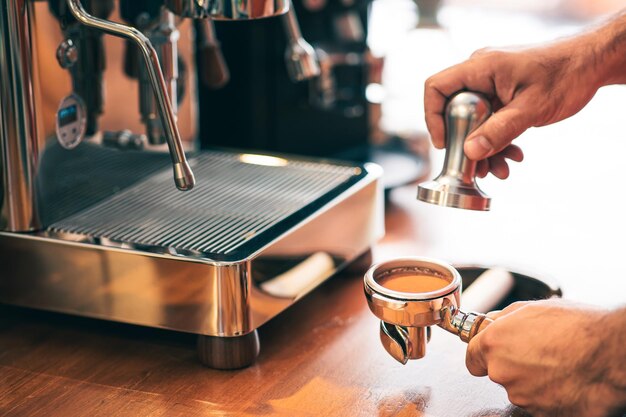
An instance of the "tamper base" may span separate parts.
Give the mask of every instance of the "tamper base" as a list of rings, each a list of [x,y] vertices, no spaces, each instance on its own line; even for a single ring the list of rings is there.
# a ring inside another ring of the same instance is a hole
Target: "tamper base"
[[[490,198],[485,194],[476,186],[470,187],[460,183],[456,184],[447,183],[443,183],[437,180],[422,183],[418,187],[418,193],[417,198],[422,201],[441,206],[480,211],[488,211],[490,208]]]

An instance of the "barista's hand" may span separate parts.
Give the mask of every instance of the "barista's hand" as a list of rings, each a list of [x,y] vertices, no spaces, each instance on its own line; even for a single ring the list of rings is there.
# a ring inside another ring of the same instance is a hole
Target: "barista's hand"
[[[443,116],[447,99],[460,90],[469,90],[482,93],[492,101],[494,114],[468,137],[465,144],[465,153],[471,159],[480,161],[477,170],[478,176],[484,176],[490,171],[496,176],[503,179],[508,177],[509,171],[505,158],[520,162],[523,158],[522,150],[510,143],[530,127],[552,124],[573,115],[586,105],[601,85],[623,81],[623,67],[626,63],[626,13],[598,30],[540,47],[511,50],[482,49],[474,53],[469,60],[445,70],[429,78],[425,85],[425,117],[435,148],[444,148],[444,123]]]
[[[468,346],[466,364],[470,373],[476,376],[488,375],[491,380],[504,386],[512,403],[530,411],[534,417],[567,416],[603,417],[626,411],[626,347],[626,333],[624,311],[612,312],[560,300],[515,303],[503,310],[489,315],[494,321],[471,340]]]

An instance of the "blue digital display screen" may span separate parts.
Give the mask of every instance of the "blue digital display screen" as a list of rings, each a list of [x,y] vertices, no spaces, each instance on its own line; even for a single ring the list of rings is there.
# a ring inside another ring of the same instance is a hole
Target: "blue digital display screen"
[[[66,107],[59,110],[57,115],[58,119],[58,125],[61,127],[65,126],[76,121],[78,116],[78,110],[76,105],[73,105]]]

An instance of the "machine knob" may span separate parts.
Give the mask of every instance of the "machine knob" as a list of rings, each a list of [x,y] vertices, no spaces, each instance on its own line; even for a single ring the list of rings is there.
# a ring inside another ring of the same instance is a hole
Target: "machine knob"
[[[484,122],[491,114],[491,106],[488,100],[482,95],[471,92],[460,92],[451,98],[446,106],[445,117],[446,143],[446,154],[441,174],[433,180],[418,185],[418,199],[422,201],[443,206],[465,209],[487,211],[490,207],[490,198],[476,185],[475,176],[477,162],[468,159],[464,152],[464,145],[466,137]]]
[[[70,39],[65,39],[58,47],[56,53],[56,57],[59,64],[63,69],[67,69],[74,65],[78,59],[78,50],[74,42]]]

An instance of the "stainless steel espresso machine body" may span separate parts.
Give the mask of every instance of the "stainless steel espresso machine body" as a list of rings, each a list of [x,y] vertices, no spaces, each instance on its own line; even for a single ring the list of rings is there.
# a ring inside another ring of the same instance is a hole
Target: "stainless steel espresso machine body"
[[[382,231],[382,196],[379,167],[316,159],[219,150],[185,151],[177,125],[177,104],[185,90],[183,71],[195,71],[195,62],[182,63],[177,55],[177,22],[183,18],[196,18],[197,38],[201,43],[196,60],[216,72],[206,78],[216,86],[228,81],[228,73],[210,19],[243,20],[284,15],[290,7],[286,0],[254,0],[245,2],[180,0],[148,1],[122,0],[48,0],[50,10],[59,23],[65,38],[55,53],[60,66],[71,72],[72,90],[60,103],[55,117],[56,135],[45,137],[37,52],[33,33],[37,19],[33,0],[1,0],[0,5],[0,142],[1,148],[0,299],[3,303],[197,334],[199,358],[210,367],[233,369],[251,364],[259,352],[257,329],[340,269],[369,250]],[[102,37],[105,33],[127,39],[126,75],[137,80],[140,103],[119,103],[140,110],[145,132],[110,132],[99,122],[104,96],[100,87],[105,76]],[[315,54],[291,57],[293,67],[307,78],[316,77]],[[119,7],[122,22],[109,20],[112,8]],[[159,151],[159,144],[167,144],[168,152]]]

